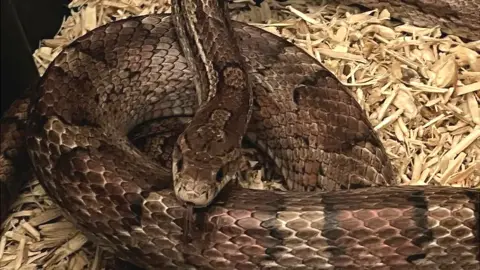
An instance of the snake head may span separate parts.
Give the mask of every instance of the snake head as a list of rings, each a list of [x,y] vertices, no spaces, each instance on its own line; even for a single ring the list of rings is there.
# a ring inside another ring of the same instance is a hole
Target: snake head
[[[196,207],[204,207],[208,206],[227,183],[234,178],[238,164],[241,155],[238,150],[220,152],[218,151],[212,151],[210,147],[196,147],[199,140],[194,140],[197,144],[187,143],[185,134],[180,136],[172,154],[172,165],[173,183],[174,191],[178,199],[184,202],[191,203]],[[215,149],[221,149],[222,143],[214,141]]]
[[[192,159],[188,153],[179,157],[178,154],[178,150],[174,150],[172,168],[174,183],[174,191],[178,199],[184,202],[192,203],[196,207],[204,207],[208,206],[222,189],[234,176],[228,174],[225,167],[212,164],[199,163],[197,159]]]
[[[217,169],[217,173],[213,174],[214,169],[210,167],[204,168],[199,167],[182,158],[173,165],[174,181],[174,190],[177,197],[182,201],[191,203],[195,205],[195,207],[204,207],[208,206],[228,181],[224,179],[223,168]]]

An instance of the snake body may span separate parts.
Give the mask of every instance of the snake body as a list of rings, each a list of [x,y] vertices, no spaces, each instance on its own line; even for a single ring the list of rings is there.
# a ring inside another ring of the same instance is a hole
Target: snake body
[[[480,40],[480,24],[478,12],[480,9],[480,1],[476,0],[460,0],[456,1],[450,0],[334,0],[337,2],[348,5],[355,4],[363,6],[368,8],[381,10],[386,9],[390,12],[392,17],[402,20],[404,22],[420,27],[440,27],[442,31],[448,34],[452,34],[472,40]]]
[[[480,192],[476,189],[441,187],[378,187],[395,184],[391,167],[382,145],[357,102],[344,86],[314,59],[292,44],[260,29],[238,22],[232,23],[253,89],[252,113],[245,137],[270,159],[286,179],[290,192],[257,191],[228,187],[210,207],[195,213],[195,226],[190,232],[190,242],[182,239],[186,208],[176,197],[172,188],[171,172],[140,151],[128,140],[127,135],[136,125],[162,117],[181,126],[178,119],[193,117],[199,108],[194,75],[182,53],[170,16],[148,15],[114,22],[91,31],[66,47],[47,69],[31,102],[26,134],[26,146],[21,143],[23,135],[6,123],[17,115],[27,115],[24,103],[17,103],[2,121],[2,138],[9,138],[18,149],[26,147],[36,175],[49,194],[84,233],[96,241],[112,248],[122,258],[148,269],[431,269],[451,267],[455,269],[478,269]],[[4,151],[3,165],[22,153]],[[338,189],[364,187],[343,192]],[[319,192],[314,189],[323,189],[331,192]]]

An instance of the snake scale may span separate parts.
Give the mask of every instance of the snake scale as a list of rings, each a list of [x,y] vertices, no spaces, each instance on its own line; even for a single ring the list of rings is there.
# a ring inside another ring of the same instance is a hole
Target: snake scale
[[[239,189],[229,185],[209,207],[195,211],[188,242],[182,238],[187,208],[177,199],[172,187],[172,174],[167,164],[158,163],[136,147],[153,150],[143,132],[131,142],[127,135],[140,124],[156,119],[163,133],[153,135],[153,139],[166,140],[162,145],[172,154],[178,131],[182,132],[196,112],[202,98],[197,96],[198,77],[183,54],[171,17],[163,15],[149,15],[113,22],[93,30],[67,46],[53,62],[30,97],[18,100],[2,118],[2,153],[0,167],[2,182],[9,177],[29,177],[25,160],[28,151],[36,175],[51,197],[65,210],[65,214],[90,238],[113,249],[119,257],[147,269],[472,269],[478,269],[480,192],[474,189],[443,187],[399,187],[395,185],[392,169],[382,145],[359,105],[345,87],[317,61],[292,44],[263,30],[238,22],[231,22],[253,91],[251,118],[246,131],[246,140],[259,149],[285,178],[290,191],[280,192]],[[462,28],[474,29],[479,15],[472,15],[464,20],[475,22]],[[478,1],[460,1],[470,6],[479,6]],[[404,1],[407,6],[417,1]]]

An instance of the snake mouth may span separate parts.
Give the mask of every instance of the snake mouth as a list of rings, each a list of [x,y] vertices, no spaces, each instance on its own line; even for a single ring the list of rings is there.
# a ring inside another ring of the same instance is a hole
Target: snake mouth
[[[195,192],[184,191],[180,191],[177,195],[178,198],[182,201],[187,202],[194,205],[195,208],[200,208],[208,206],[210,201],[208,197],[205,193],[203,194],[199,194]]]

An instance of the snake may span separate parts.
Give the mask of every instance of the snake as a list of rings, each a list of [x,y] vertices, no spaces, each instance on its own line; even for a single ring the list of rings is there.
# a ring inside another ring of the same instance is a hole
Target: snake
[[[432,186],[398,186],[384,147],[355,98],[339,80],[315,59],[292,43],[256,27],[226,18],[225,5],[213,0],[174,1],[173,15],[152,14],[116,21],[92,30],[65,47],[50,65],[36,87],[14,103],[2,118],[0,177],[29,177],[30,168],[47,192],[76,226],[92,240],[111,249],[121,259],[146,269],[442,269],[478,269],[480,193],[479,189]],[[240,169],[242,150],[237,149],[244,143],[255,146],[285,179],[289,191],[252,190],[239,188],[228,180],[232,171]],[[190,202],[199,206],[193,212],[186,202],[191,196],[174,188],[202,173],[202,161],[215,159],[214,154],[228,156],[228,161],[216,162],[201,181],[211,186],[223,181],[228,182],[215,189],[213,198],[205,196]],[[222,153],[211,148],[212,138],[232,139]],[[392,1],[424,14],[416,3],[436,4],[428,1]],[[469,25],[459,25],[470,29],[469,35],[473,35],[479,15],[470,9]],[[228,134],[226,124],[241,124],[237,130],[245,129],[245,134]],[[451,5],[464,11],[480,2],[463,0],[464,6]],[[195,143],[208,155],[189,153]],[[184,239],[189,210],[192,224]],[[202,124],[208,127],[205,138],[198,131]],[[182,8],[190,10],[186,18],[184,12],[174,13]]]

